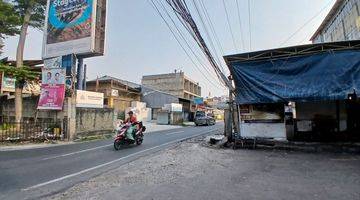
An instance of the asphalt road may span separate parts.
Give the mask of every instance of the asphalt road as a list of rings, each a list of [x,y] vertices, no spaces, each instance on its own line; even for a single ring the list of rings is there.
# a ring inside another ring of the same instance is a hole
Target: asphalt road
[[[192,137],[209,134],[215,130],[223,128],[223,124],[219,123],[214,126],[192,127],[188,127],[150,133],[145,135],[143,144],[139,146],[130,146],[119,151],[114,150],[112,140],[106,140],[43,148],[0,152],[0,199],[34,199],[45,198],[56,193],[63,191],[75,184],[82,182],[107,171],[118,167],[136,159],[164,149],[176,143]]]

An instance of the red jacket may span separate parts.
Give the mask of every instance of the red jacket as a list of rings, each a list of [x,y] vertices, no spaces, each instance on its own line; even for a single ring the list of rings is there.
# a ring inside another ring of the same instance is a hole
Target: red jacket
[[[124,123],[129,123],[127,122],[133,123],[137,122],[137,118],[134,116],[133,115],[130,119],[130,117],[126,119]]]

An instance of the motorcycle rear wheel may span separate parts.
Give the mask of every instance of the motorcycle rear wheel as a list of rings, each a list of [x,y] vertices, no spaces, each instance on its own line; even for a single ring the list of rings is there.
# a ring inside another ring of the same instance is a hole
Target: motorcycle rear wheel
[[[141,138],[137,138],[136,140],[136,144],[139,145],[141,145],[143,141],[143,139]]]
[[[122,145],[120,141],[114,141],[114,149],[116,150],[120,150]]]

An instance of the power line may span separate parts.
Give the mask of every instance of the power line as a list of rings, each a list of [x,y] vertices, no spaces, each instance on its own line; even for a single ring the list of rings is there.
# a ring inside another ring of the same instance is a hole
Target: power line
[[[216,32],[210,16],[204,3],[203,0],[200,0],[200,3],[204,11],[205,15],[209,22],[210,26],[211,29],[217,44],[219,47],[222,54],[223,55],[225,55],[223,48],[221,44],[218,36]]]
[[[190,47],[190,45],[180,29],[172,18],[167,10],[163,4],[160,0],[158,0],[158,2],[161,6],[163,10],[164,10],[168,17],[172,22],[175,28],[182,39],[190,50],[197,60],[198,62],[209,75],[216,80],[220,81],[221,84],[224,85],[226,84],[222,82],[221,79],[218,79],[216,74],[216,72],[214,77],[212,73],[211,73],[212,71],[208,69],[207,68],[202,62],[201,60],[194,51],[192,47]]]
[[[292,38],[301,30],[306,26],[313,20],[321,14],[332,2],[332,0],[330,0],[323,8],[308,20],[300,27],[283,42],[279,45],[282,46],[285,44]]]
[[[215,57],[216,61],[220,66],[223,72],[225,71],[219,58],[219,57],[218,53],[216,49],[210,33],[208,29],[205,21],[202,16],[201,11],[203,10],[200,10],[198,4],[197,6],[196,0],[193,0],[193,3],[196,11],[204,28],[206,34],[213,52],[215,53]],[[209,22],[206,17],[205,11],[203,11],[205,19]],[[209,26],[211,26],[210,24]]]
[[[199,17],[201,23],[204,29],[206,35],[210,43],[210,45],[212,49],[212,50],[215,54],[216,60],[218,57],[217,52],[211,37],[206,25],[205,20],[204,20],[196,2],[196,0],[192,0],[196,12]],[[219,64],[218,60],[217,61]]]
[[[236,50],[238,49],[236,43],[233,32],[231,26],[228,13],[225,2],[226,1],[222,0],[224,9],[225,11],[227,22],[229,29],[232,39],[235,49]]]
[[[188,58],[194,65],[206,80],[214,86],[220,89],[224,89],[222,88],[220,88],[219,85],[214,84],[214,82],[210,81],[200,68],[198,66],[186,50],[184,46],[183,46],[173,30],[170,25],[160,11],[153,0],[150,0],[149,2],[150,4],[159,15],[162,19],[166,25],[169,29],[172,34],[177,42]],[[205,71],[207,71],[206,69]]]
[[[206,80],[215,86],[221,89],[219,86],[225,87],[224,86],[225,84],[219,80],[216,76],[217,75],[214,76],[211,72],[202,62],[198,55],[194,52],[193,47],[191,47],[189,43],[185,37],[180,29],[172,18],[167,10],[161,1],[160,0],[158,1],[170,20],[171,20],[175,28],[182,39],[185,43],[188,48],[194,56],[200,65],[205,70],[201,70],[188,53],[185,49],[181,44],[182,43],[178,40],[177,40],[179,44],[183,49],[199,72],[203,75]],[[213,81],[209,80],[208,77],[210,77],[220,82],[220,85],[215,85]],[[175,38],[177,38],[175,33],[173,32],[172,32]],[[208,73],[208,75],[207,77],[204,73],[204,71]],[[171,29],[170,25],[169,28]]]
[[[250,0],[248,0],[248,17],[249,33],[249,49],[251,52],[252,48],[252,38],[251,23],[251,13]]]
[[[230,90],[233,90],[233,87],[231,83],[222,72],[218,65],[215,61],[213,56],[210,51],[201,34],[193,18],[185,1],[186,0],[166,0],[167,3],[172,9],[178,18],[182,23],[189,33],[194,39],[200,48],[201,49],[216,73],[219,79],[223,81]]]
[[[242,48],[246,49],[245,48],[244,40],[243,36],[242,23],[240,11],[240,8],[238,0],[236,0],[237,10],[239,22],[240,34],[242,46]]]

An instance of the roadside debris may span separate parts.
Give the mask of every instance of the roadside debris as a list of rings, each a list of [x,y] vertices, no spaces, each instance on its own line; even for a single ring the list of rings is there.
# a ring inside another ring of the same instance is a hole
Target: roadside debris
[[[214,136],[210,136],[209,140],[210,144],[215,144],[223,140],[224,139],[224,135],[212,135]]]

